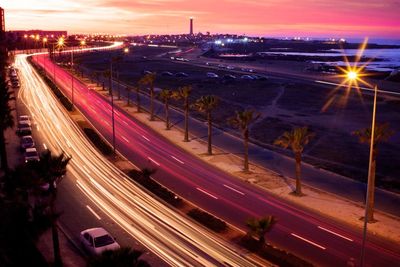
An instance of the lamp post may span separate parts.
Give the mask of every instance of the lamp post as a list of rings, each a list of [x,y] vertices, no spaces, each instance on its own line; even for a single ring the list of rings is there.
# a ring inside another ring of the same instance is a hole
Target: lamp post
[[[113,88],[113,63],[121,60],[121,57],[119,56],[113,57],[112,58],[110,54],[110,73],[109,77],[110,95],[111,99],[112,125],[112,136],[113,152],[114,156],[116,155],[115,140],[115,124],[114,107]],[[125,54],[129,52],[129,49],[124,49],[124,52]],[[119,81],[116,82],[119,84]]]
[[[74,52],[72,48],[71,53],[71,92],[72,96],[71,94],[72,110],[74,107],[74,72],[73,74],[74,68],[74,59],[73,55],[74,56],[73,52]]]
[[[377,101],[377,96],[378,88],[375,84],[374,91],[373,108],[372,112],[371,131],[370,149],[369,154],[369,166],[368,171],[367,190],[365,204],[365,210],[363,226],[363,230],[362,245],[360,259],[360,266],[363,267],[365,260],[365,249],[367,233],[368,221],[368,213],[371,208],[370,198],[373,198],[374,190],[372,175],[373,158],[375,138],[376,111]],[[353,81],[357,80],[359,75],[356,71],[349,71],[347,74],[347,78],[349,81]]]

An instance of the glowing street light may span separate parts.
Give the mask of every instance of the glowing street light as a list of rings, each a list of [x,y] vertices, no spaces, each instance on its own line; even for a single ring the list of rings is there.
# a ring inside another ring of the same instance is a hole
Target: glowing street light
[[[124,49],[124,53],[127,54],[129,53],[129,48],[127,47],[125,48]]]
[[[358,67],[357,64],[360,59],[367,44],[368,39],[366,39],[362,45],[360,50],[357,55],[357,59],[355,65],[351,66],[346,56],[345,55],[345,60],[347,65],[345,69],[340,67],[338,68],[343,71],[344,74],[339,76],[346,79],[339,85],[341,86],[347,83],[348,84],[347,91],[351,90],[354,86],[357,90],[360,95],[359,82],[370,87],[374,87],[374,94],[373,107],[371,127],[371,135],[369,157],[368,179],[367,184],[367,190],[365,206],[365,210],[363,228],[363,233],[362,246],[360,260],[360,266],[363,267],[364,265],[365,251],[366,237],[367,233],[368,217],[370,209],[373,209],[372,203],[369,201],[374,198],[374,193],[373,164],[375,136],[376,109],[377,103],[377,95],[378,89],[377,85],[373,86],[361,78],[368,75],[362,73],[369,61]]]

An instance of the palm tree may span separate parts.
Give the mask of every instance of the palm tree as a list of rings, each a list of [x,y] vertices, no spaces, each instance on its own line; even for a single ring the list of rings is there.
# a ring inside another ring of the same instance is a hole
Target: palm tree
[[[40,161],[36,162],[32,162],[31,166],[33,170],[39,178],[43,183],[48,185],[48,189],[47,192],[49,196],[49,203],[52,233],[53,240],[54,262],[55,267],[62,266],[62,262],[61,258],[57,227],[57,214],[56,210],[55,203],[57,196],[57,189],[56,184],[60,182],[66,173],[66,168],[71,158],[66,157],[63,152],[57,156],[53,156],[50,150],[46,150],[40,157]]]
[[[243,138],[244,144],[244,171],[248,171],[249,169],[248,151],[249,135],[249,126],[253,123],[259,118],[261,114],[257,113],[252,110],[247,110],[243,111],[236,111],[236,116],[232,117],[228,119],[228,123],[232,125],[232,126],[241,130]]]
[[[206,114],[208,125],[208,154],[212,156],[212,143],[211,145],[212,140],[211,135],[212,137],[212,111],[217,107],[218,103],[218,99],[216,96],[210,95],[206,95],[208,96],[202,96],[201,98],[197,99],[194,105],[195,108],[199,111]]]
[[[190,109],[189,101],[189,97],[192,90],[192,87],[190,86],[185,86],[178,89],[178,90],[173,92],[173,98],[176,99],[183,99],[183,105],[185,117],[184,128],[184,142],[188,142],[189,140],[189,124],[188,126],[189,120],[189,107]]]
[[[170,130],[170,126],[169,109],[169,101],[172,97],[172,91],[168,89],[163,89],[160,93],[159,95],[163,102],[164,102],[165,110],[165,116],[166,130]]]
[[[104,251],[100,256],[96,256],[89,260],[87,267],[107,267],[111,266],[120,267],[148,267],[150,266],[146,261],[139,259],[143,253],[142,251],[134,250],[128,247],[123,247],[116,250],[108,250]]]
[[[258,219],[256,218],[251,218],[246,221],[246,225],[249,229],[248,233],[246,234],[250,237],[255,236],[256,235],[261,245],[265,243],[265,234],[269,232],[276,223],[277,221],[275,217],[273,216],[266,216]]]
[[[8,172],[8,164],[6,146],[6,140],[4,135],[4,131],[14,126],[14,121],[13,117],[11,113],[12,113],[13,108],[11,108],[9,102],[16,98],[12,97],[7,84],[3,78],[1,78],[0,83],[0,148],[1,164],[1,168],[4,172]]]
[[[286,148],[290,147],[292,150],[295,156],[296,169],[295,173],[296,177],[296,189],[294,193],[299,196],[303,195],[302,194],[301,187],[301,165],[302,155],[304,148],[310,141],[315,135],[315,134],[309,131],[307,127],[298,127],[289,132],[287,131],[282,134],[279,138],[275,140],[274,144],[282,147],[286,149]]]
[[[388,141],[390,137],[395,133],[391,130],[388,123],[378,124],[375,127],[374,137],[374,141],[372,147],[372,160],[370,168],[370,181],[368,189],[369,199],[368,203],[366,203],[367,207],[367,222],[374,222],[374,197],[375,187],[376,165],[376,160],[378,152],[377,145],[380,143]],[[365,144],[369,145],[371,141],[371,128],[366,128],[364,129],[355,131],[351,133],[359,138],[359,142]]]
[[[154,82],[156,78],[156,73],[151,73],[147,74],[139,80],[139,84],[144,85],[148,85],[150,90],[150,101],[151,99],[150,106],[150,121],[153,121],[154,119]]]
[[[136,86],[134,87],[136,94],[136,98],[137,112],[139,113],[141,112],[140,97],[140,86]]]

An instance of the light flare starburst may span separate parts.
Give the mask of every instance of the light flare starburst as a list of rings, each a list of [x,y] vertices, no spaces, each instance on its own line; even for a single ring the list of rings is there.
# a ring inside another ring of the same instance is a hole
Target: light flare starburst
[[[361,60],[368,43],[368,38],[366,38],[359,48],[355,58],[354,62],[350,62],[348,58],[343,49],[343,54],[345,65],[344,67],[338,66],[337,67],[341,74],[334,76],[342,79],[341,83],[332,90],[328,95],[328,99],[320,111],[325,112],[331,105],[335,103],[342,107],[343,107],[347,104],[349,96],[352,90],[352,89],[356,91],[362,102],[363,102],[360,88],[360,84],[371,88],[373,86],[365,80],[365,76],[366,77],[371,75],[363,72],[367,66],[374,58],[371,58],[362,64],[359,64]],[[338,92],[342,90],[344,87],[344,93],[339,95]]]

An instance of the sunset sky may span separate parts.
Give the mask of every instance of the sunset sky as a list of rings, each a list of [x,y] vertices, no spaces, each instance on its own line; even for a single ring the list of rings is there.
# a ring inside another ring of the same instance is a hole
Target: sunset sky
[[[400,38],[400,0],[300,0],[197,0],[193,1],[181,0],[5,0],[0,4],[6,11],[6,30],[29,29],[66,30],[70,33],[116,33],[139,34],[186,33],[189,29],[188,17],[193,16],[195,20],[195,32],[228,33],[269,36],[356,37],[368,37]]]

